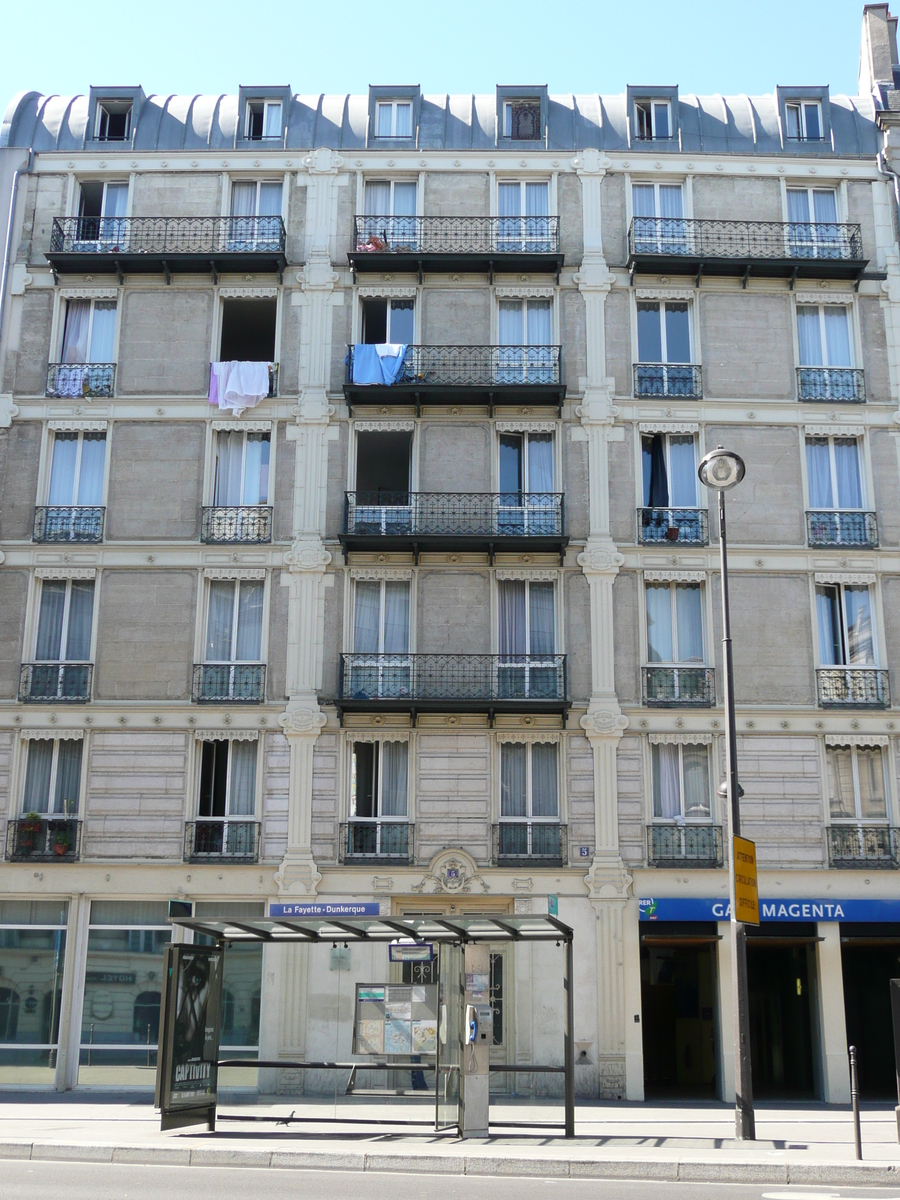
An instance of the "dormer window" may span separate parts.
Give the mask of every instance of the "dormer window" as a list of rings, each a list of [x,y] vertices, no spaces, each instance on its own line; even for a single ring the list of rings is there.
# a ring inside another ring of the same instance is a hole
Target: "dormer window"
[[[503,137],[513,140],[534,141],[541,141],[541,106],[540,99],[511,100],[505,101],[503,107]]]
[[[248,140],[259,141],[281,139],[282,133],[282,104],[280,100],[271,101],[267,100],[248,100],[246,108],[246,127],[245,136]]]
[[[819,141],[824,140],[821,104],[817,101],[806,101],[785,104],[786,134],[788,140],[801,141]]]
[[[96,107],[95,127],[94,136],[97,141],[127,141],[131,136],[132,100],[99,100]]]
[[[634,108],[635,112],[635,136],[637,140],[669,140],[672,136],[671,109],[669,101],[648,100],[635,100]]]
[[[412,134],[412,102],[408,100],[392,101],[378,101],[376,108],[376,137],[388,139],[410,138]]]

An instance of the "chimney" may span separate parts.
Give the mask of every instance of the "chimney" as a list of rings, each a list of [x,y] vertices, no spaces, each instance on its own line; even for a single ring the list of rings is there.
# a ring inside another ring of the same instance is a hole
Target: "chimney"
[[[888,4],[865,4],[863,11],[859,80],[859,92],[860,96],[895,89],[895,70],[899,70],[897,64],[897,18],[891,17]]]

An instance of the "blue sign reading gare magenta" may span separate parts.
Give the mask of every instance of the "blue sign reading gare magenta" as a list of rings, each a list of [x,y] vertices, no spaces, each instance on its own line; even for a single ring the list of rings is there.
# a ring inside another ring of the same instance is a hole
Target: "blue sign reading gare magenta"
[[[761,921],[786,922],[900,922],[900,899],[782,899],[760,898]],[[640,921],[679,921],[690,922],[729,921],[731,916],[730,900],[726,898],[647,898],[639,900]]]

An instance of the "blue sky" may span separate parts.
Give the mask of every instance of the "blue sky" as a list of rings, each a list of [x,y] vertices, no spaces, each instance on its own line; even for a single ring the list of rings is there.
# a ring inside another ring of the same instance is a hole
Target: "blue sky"
[[[425,93],[491,92],[497,83],[548,84],[551,92],[619,93],[630,83],[678,84],[683,93],[770,93],[776,84],[829,84],[833,94],[856,94],[862,0],[739,0],[443,0],[365,0],[215,0],[150,0],[93,6],[66,0],[7,0],[2,21],[2,43],[26,50],[6,55],[0,79],[2,107],[16,91],[27,89],[66,94],[86,91],[89,85],[141,84],[148,93],[235,92],[239,84],[288,83],[296,93],[363,92],[370,83],[419,83]]]

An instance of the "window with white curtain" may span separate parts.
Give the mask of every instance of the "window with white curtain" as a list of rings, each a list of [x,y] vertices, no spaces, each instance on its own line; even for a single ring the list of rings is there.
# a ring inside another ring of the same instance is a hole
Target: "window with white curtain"
[[[262,626],[264,595],[264,580],[210,580],[204,662],[212,663],[259,662],[261,658]]]
[[[672,664],[702,664],[704,660],[703,590],[700,582],[646,582],[647,654],[649,663]]]
[[[106,455],[106,432],[60,432],[53,433],[50,476],[47,498],[47,505],[68,507],[81,506],[97,506],[102,505]]]
[[[79,804],[83,743],[82,739],[48,739],[29,739],[24,789],[21,810],[23,814],[33,813],[52,816],[72,816],[78,812]]]
[[[497,203],[498,207],[497,240],[498,249],[512,252],[518,250],[550,251],[549,230],[549,181],[502,180],[497,183]]]
[[[502,743],[501,748],[500,820],[534,820],[559,821],[558,746],[554,743]]]
[[[412,102],[409,100],[377,101],[376,108],[375,131],[376,138],[412,138]]]
[[[692,362],[691,351],[691,333],[690,306],[688,302],[674,301],[637,301],[638,359],[639,363],[664,364],[687,364]]]
[[[232,182],[231,205],[231,216],[236,217],[280,217],[282,213],[283,184],[281,180],[241,180]]]
[[[350,815],[355,820],[372,820],[388,818],[406,818],[408,814],[408,742],[384,740],[372,742],[354,742],[352,747],[350,791]]]
[[[806,438],[807,476],[810,508],[824,510],[858,510],[864,508],[861,466],[858,439],[853,437]]]
[[[634,218],[652,218],[679,219],[684,217],[684,202],[683,187],[682,183],[633,182],[632,187],[632,209]]]
[[[552,493],[554,489],[554,454],[553,435],[549,432],[523,432],[517,433],[501,434],[499,440],[499,470],[500,492],[511,499],[507,502],[514,503],[513,497],[529,494]]]
[[[671,106],[668,100],[636,99],[634,103],[635,140],[667,140],[672,137]]]
[[[851,746],[826,746],[828,800],[831,821],[868,821],[885,822],[888,816],[885,765],[881,746]]]
[[[246,105],[245,136],[248,140],[267,140],[280,139],[282,135],[282,102],[278,100],[261,100],[248,100]]]
[[[822,141],[824,135],[821,104],[817,101],[798,101],[785,104],[786,138],[790,140],[803,141]]]
[[[248,506],[267,505],[269,491],[270,434],[266,432],[246,432],[239,430],[220,430],[216,432],[213,505],[218,506]]]
[[[499,651],[499,688],[505,697],[532,698],[555,698],[560,694],[561,682],[556,661],[556,630],[555,587],[552,582],[534,582],[523,580],[501,580],[498,585]]]
[[[95,240],[99,237],[103,239],[114,234],[121,227],[116,219],[126,217],[129,185],[126,181],[83,180],[80,185],[79,210],[83,237]],[[104,219],[101,224],[99,217]]]
[[[659,820],[682,820],[707,822],[711,820],[709,746],[697,744],[669,744],[651,743],[653,818]]]
[[[657,433],[642,435],[642,507],[681,508],[695,508],[698,503],[696,442],[694,434],[678,434]]]
[[[96,363],[112,363],[114,359],[117,302],[113,300],[92,300],[66,300],[60,360],[64,364],[78,365]]]
[[[45,580],[41,581],[35,648],[35,662],[89,662],[91,658],[91,647],[94,592],[94,580],[73,580]]]
[[[366,216],[385,216],[412,217],[416,216],[417,186],[416,181],[397,180],[365,180],[364,212]]]
[[[382,580],[365,581],[356,581],[355,592],[353,649],[356,654],[373,654],[406,655],[409,651],[410,587],[409,581]]]
[[[501,346],[516,346],[543,347],[551,344],[553,340],[552,301],[548,299],[514,299],[499,301],[499,319],[498,326],[499,342]]]
[[[849,308],[839,305],[797,305],[797,320],[800,367],[829,367],[848,368],[853,366],[852,343]]]
[[[816,585],[816,606],[820,666],[873,666],[876,661],[876,648],[870,588],[866,585],[836,584]]]
[[[838,219],[837,192],[832,188],[790,187],[787,191],[788,229],[789,252],[792,257],[841,257],[847,248],[844,230],[837,225]]]
[[[253,817],[256,809],[256,779],[258,744],[257,740],[214,740],[202,742],[198,812],[199,818],[220,819],[231,817]]]

